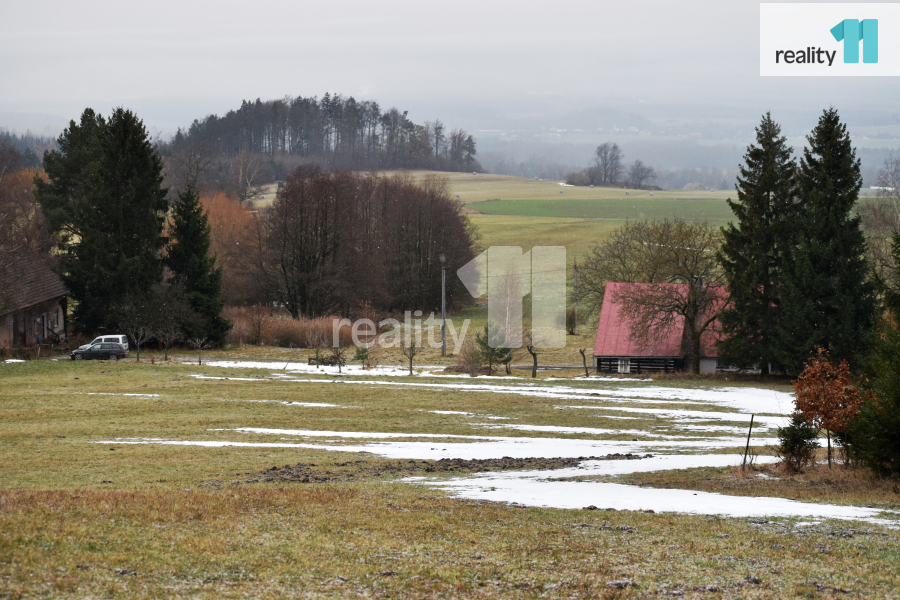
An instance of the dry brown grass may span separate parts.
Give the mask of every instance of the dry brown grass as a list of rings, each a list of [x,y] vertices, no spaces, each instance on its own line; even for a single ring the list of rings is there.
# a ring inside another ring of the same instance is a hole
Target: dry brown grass
[[[677,373],[658,373],[649,376],[655,381],[697,381],[720,382],[736,382],[760,385],[791,385],[791,380],[790,376],[774,375],[766,375],[747,373],[714,373],[696,374],[685,372]]]
[[[864,597],[889,597],[897,588],[897,535],[830,525],[793,529],[738,520],[621,511],[603,512],[518,509],[496,504],[455,500],[418,489],[381,483],[365,485],[276,485],[232,486],[217,490],[87,491],[0,490],[0,597],[206,598],[363,596],[414,598],[507,597],[617,598],[654,596],[681,589],[686,597],[720,597],[698,588],[714,585],[727,597],[767,598],[814,594],[818,583],[828,595],[836,587]],[[620,591],[607,586],[611,580],[631,579],[636,585]]]
[[[819,502],[844,505],[871,506],[893,510],[900,510],[900,481],[896,478],[882,478],[863,468],[849,468],[837,463],[830,468],[824,462],[824,450],[820,450],[817,464],[801,473],[794,473],[782,463],[749,466],[743,470],[739,467],[731,468],[710,468],[627,475],[616,478],[617,482],[664,488],[693,489],[742,496],[763,496],[788,498],[806,502]]]
[[[622,424],[578,411],[559,411],[551,399],[400,387],[334,385],[331,378],[299,383],[269,378],[276,371],[175,364],[29,361],[0,367],[0,597],[207,598],[248,597],[561,597],[600,598],[652,596],[683,589],[685,597],[719,597],[694,588],[713,584],[730,597],[826,597],[837,587],[865,597],[888,597],[899,589],[900,531],[828,521],[815,526],[793,528],[791,518],[763,525],[747,520],[632,511],[528,509],[449,498],[445,492],[399,481],[386,459],[307,448],[251,448],[97,444],[93,441],[132,437],[210,440],[272,441],[272,436],[226,432],[237,427],[298,427],[318,430],[483,433],[465,416],[433,413],[437,410],[484,412],[532,423],[616,428]],[[247,473],[300,462],[349,480],[322,483],[248,482]],[[727,479],[728,493],[766,495],[758,483],[730,476],[727,470],[693,471],[678,484],[701,489]],[[630,578],[637,587],[614,591],[608,581]],[[335,408],[290,406],[297,400],[338,404]],[[651,428],[655,421],[632,420],[628,426]],[[847,492],[844,503],[864,501]],[[708,386],[687,381],[673,387]],[[652,485],[655,474],[638,474]],[[748,582],[751,573],[762,581]]]

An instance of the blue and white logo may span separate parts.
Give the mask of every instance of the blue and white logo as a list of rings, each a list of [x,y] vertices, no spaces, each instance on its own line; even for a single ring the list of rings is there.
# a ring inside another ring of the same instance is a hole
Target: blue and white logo
[[[861,42],[863,45],[863,63],[878,63],[878,19],[866,19],[861,21],[853,19],[845,19],[830,30],[836,41],[844,41],[843,58],[843,63],[859,63],[859,49]]]
[[[760,3],[760,76],[900,76],[900,3]]]

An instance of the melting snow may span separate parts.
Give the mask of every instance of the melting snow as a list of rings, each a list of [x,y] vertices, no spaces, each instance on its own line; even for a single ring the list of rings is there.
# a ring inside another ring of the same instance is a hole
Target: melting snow
[[[111,393],[91,392],[87,392],[86,395],[98,395],[119,396],[136,397],[155,398],[161,396],[158,394],[136,393]]]
[[[644,414],[675,419],[675,422],[690,422],[690,420],[714,420],[750,423],[752,414],[668,409],[658,409],[623,407],[597,406],[564,405],[554,407],[558,409],[585,409],[601,411],[627,412],[629,413]],[[773,417],[754,415],[754,431],[758,426],[770,428],[783,426],[787,422],[787,417]],[[624,418],[604,415],[603,418]]]
[[[661,449],[713,450],[731,447],[743,447],[745,440],[740,438],[720,438],[697,440],[662,441],[588,440],[582,439],[513,437],[412,433],[350,432],[257,428],[238,428],[237,432],[289,436],[340,439],[362,439],[383,440],[409,438],[445,440],[472,440],[468,442],[379,441],[362,444],[315,445],[289,442],[243,442],[223,440],[109,440],[96,443],[145,444],[156,444],[219,447],[230,446],[257,447],[294,447],[323,449],[347,452],[364,452],[394,459],[423,459],[458,458],[462,459],[535,458],[599,456],[614,453],[644,453]],[[761,446],[774,440],[763,438],[753,438],[750,445]]]
[[[765,413],[787,415],[794,409],[794,397],[789,393],[757,388],[741,388],[691,389],[663,387],[647,387],[645,388],[622,388],[605,392],[614,396],[637,397],[712,403],[730,407],[748,413]]]
[[[513,478],[506,474],[490,474],[484,477],[473,477],[442,481],[429,481],[428,485],[445,489],[465,498],[565,509],[579,509],[591,505],[619,510],[648,510],[731,517],[808,517],[863,521],[896,527],[897,522],[876,518],[881,511],[876,509],[800,502],[781,498],[733,496],[714,493],[676,489],[657,489],[612,483],[547,481],[532,477]],[[627,461],[639,463],[644,461]]]

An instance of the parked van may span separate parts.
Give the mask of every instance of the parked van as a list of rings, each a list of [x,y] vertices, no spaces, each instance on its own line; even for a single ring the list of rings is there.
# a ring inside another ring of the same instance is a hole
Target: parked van
[[[126,353],[129,351],[128,339],[126,335],[120,334],[113,335],[108,335],[100,336],[96,338],[88,344],[83,345],[78,348],[78,350],[85,350],[96,344],[107,343],[114,343],[122,345]]]

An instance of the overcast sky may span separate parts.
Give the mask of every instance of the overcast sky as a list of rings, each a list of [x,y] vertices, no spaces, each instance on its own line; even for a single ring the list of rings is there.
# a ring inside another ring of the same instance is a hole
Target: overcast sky
[[[769,108],[817,113],[831,103],[844,110],[894,111],[899,90],[897,78],[836,79],[832,78],[760,78],[758,65],[759,3],[742,0],[623,1],[557,0],[552,2],[480,0],[476,1],[291,1],[273,0],[204,2],[163,0],[153,2],[20,0],[4,2],[0,30],[0,127],[54,132],[88,105],[104,113],[119,105],[134,109],[151,129],[169,131],[198,117],[238,107],[242,99],[340,93],[408,109],[415,122],[439,117],[449,124],[477,128],[509,117],[604,106],[696,116],[713,106],[718,114],[758,114]]]

